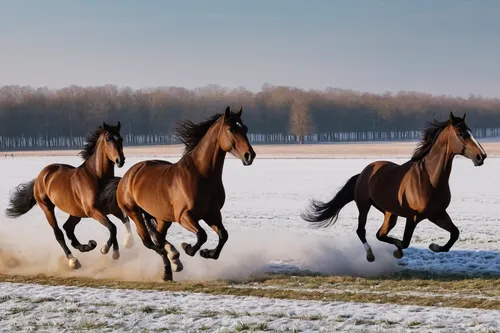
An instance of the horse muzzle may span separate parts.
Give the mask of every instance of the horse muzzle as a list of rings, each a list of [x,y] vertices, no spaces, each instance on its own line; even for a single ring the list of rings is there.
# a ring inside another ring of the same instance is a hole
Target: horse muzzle
[[[487,156],[486,154],[479,153],[472,159],[475,166],[482,166],[484,164],[484,160],[485,160]]]
[[[256,157],[256,153],[252,150],[250,151],[245,153],[242,159],[243,165],[246,166],[250,166],[253,162],[254,158]]]
[[[123,166],[125,163],[125,157],[121,158],[116,158],[115,163],[118,167],[119,168],[123,167]]]

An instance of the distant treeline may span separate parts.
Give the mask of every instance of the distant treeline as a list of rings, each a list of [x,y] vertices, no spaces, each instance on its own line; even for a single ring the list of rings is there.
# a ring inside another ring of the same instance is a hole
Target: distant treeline
[[[451,109],[458,115],[467,114],[467,122],[478,137],[500,136],[500,99],[490,99],[472,95],[468,98],[437,96],[415,92],[404,92],[380,94],[363,93],[350,90],[328,88],[324,90],[303,90],[289,87],[264,85],[260,92],[254,93],[242,88],[230,90],[214,85],[192,90],[178,87],[166,87],[138,90],[107,85],[96,87],[85,87],[73,86],[55,90],[22,86],[0,86],[0,149],[57,149],[81,147],[86,134],[104,121],[114,125],[119,119],[122,124],[122,133],[127,145],[169,144],[178,142],[175,133],[176,120],[187,119],[197,122],[217,113],[221,113],[228,104],[233,108],[243,107],[243,120],[248,127],[250,140],[255,143],[279,143],[396,140],[417,140],[423,125],[434,118],[441,120],[446,120]]]

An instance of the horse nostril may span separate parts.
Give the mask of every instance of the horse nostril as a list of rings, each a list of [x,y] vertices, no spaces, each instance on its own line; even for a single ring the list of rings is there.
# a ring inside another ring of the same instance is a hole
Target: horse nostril
[[[482,157],[479,153],[478,155],[477,153],[476,158],[478,161],[482,161]]]
[[[248,161],[249,161],[251,156],[250,153],[246,152],[244,155],[245,160]]]

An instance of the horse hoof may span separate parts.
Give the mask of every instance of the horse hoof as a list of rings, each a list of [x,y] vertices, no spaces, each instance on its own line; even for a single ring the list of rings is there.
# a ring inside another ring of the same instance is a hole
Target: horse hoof
[[[181,244],[182,249],[185,250],[191,245],[187,244],[189,243],[183,242]]]
[[[437,253],[438,252],[444,252],[441,246],[438,245],[434,243],[432,243],[429,245],[429,249],[432,251]]]
[[[372,262],[375,261],[375,257],[373,253],[371,248],[369,247],[366,252],[366,258],[368,262]]]
[[[107,254],[109,251],[110,248],[107,244],[103,246],[100,251],[102,254]]]
[[[95,240],[89,240],[88,245],[88,247],[89,251],[90,251],[96,248],[97,244]]]
[[[77,258],[70,258],[69,261],[69,267],[73,269],[78,269],[82,266],[81,265],[79,261]]]
[[[181,272],[183,270],[183,266],[182,262],[178,259],[171,261],[172,270],[175,272]]]
[[[393,252],[393,256],[397,259],[401,259],[404,255],[403,251],[399,249],[398,249]]]
[[[120,253],[117,249],[115,252],[115,249],[112,253],[112,259],[114,260],[118,260],[120,257]]]
[[[200,251],[200,256],[204,258],[208,258],[210,257],[209,255],[209,251],[208,249],[204,249]]]
[[[132,248],[134,243],[134,241],[132,235],[126,235],[125,238],[124,243],[124,247],[128,249]]]

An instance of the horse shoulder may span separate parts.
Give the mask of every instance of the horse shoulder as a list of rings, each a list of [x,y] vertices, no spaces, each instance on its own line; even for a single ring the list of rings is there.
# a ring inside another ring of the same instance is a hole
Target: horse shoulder
[[[420,164],[414,164],[409,168],[402,181],[398,195],[401,205],[404,197],[408,206],[414,211],[421,213],[427,210],[429,204],[433,188],[428,173],[424,170]]]

